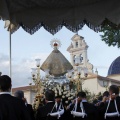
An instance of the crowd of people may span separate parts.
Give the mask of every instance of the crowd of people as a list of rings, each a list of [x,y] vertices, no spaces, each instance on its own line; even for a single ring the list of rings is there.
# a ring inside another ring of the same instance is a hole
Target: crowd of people
[[[60,96],[56,97],[54,91],[50,90],[47,90],[45,93],[45,100],[44,105],[40,105],[35,114],[32,108],[32,105],[28,104],[25,98],[24,99],[24,95],[23,91],[16,91],[13,97],[11,94],[11,88],[12,86],[10,77],[6,75],[2,75],[1,77],[0,75],[0,120],[120,120],[120,103],[119,90],[118,86],[114,85],[112,85],[109,87],[109,91],[105,91],[98,101],[91,103],[88,102],[86,98],[86,93],[84,92],[78,92],[78,93],[75,99],[71,101],[71,102],[66,108],[62,102],[62,98]]]

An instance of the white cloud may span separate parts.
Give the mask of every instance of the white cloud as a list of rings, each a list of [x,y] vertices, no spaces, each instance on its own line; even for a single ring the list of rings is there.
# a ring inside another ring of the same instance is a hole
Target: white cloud
[[[1,53],[0,54],[0,72],[2,72],[4,74],[8,74],[9,72],[9,67],[8,69],[9,65],[9,57],[8,56]]]
[[[49,44],[51,39],[56,38],[60,39],[62,43],[60,50],[69,61],[70,59],[70,55],[66,50],[69,45],[70,45],[71,41],[71,39],[74,34],[63,27],[63,29],[59,32],[53,36],[47,32],[45,30],[41,29],[33,35],[32,36],[28,34],[21,29],[15,33],[14,32],[14,36],[12,38],[12,72],[13,86],[19,86],[28,85],[29,82],[28,77],[32,76],[31,75],[31,68],[35,67],[35,60],[36,58],[40,58],[41,60],[41,64],[42,64],[44,60],[45,60],[52,50],[52,49]],[[101,41],[100,34],[101,33],[96,33],[85,26],[83,29],[78,32],[78,34],[84,37],[86,42],[87,43],[89,47],[88,52],[88,58],[93,65],[94,65],[94,69],[97,68],[100,75],[102,75],[106,76],[107,74],[108,69],[113,60],[120,55],[119,53],[120,53],[119,49],[116,47],[108,47],[105,43]],[[0,47],[3,54],[0,54],[0,71],[4,72],[2,73],[5,74],[9,74],[9,56],[5,54],[9,51],[9,49],[8,32],[5,32],[4,29],[0,31],[4,34],[1,34],[1,42]],[[43,72],[40,73],[43,75]],[[0,25],[4,25],[2,24],[0,24]],[[39,52],[41,53],[36,53]],[[21,35],[22,33],[22,37]]]
[[[41,58],[41,65],[46,58],[47,58],[48,54],[49,53],[43,53],[41,54],[35,54],[30,58],[25,58],[20,61],[21,62],[16,63],[15,64],[13,60],[12,63],[12,81],[13,87],[28,85],[29,83],[29,79],[27,78],[31,77],[31,68],[37,67],[36,66],[36,64],[35,59],[37,58]],[[9,59],[7,58],[10,58],[6,55],[0,54],[0,59],[1,57],[0,62],[0,69],[3,74],[7,74],[8,76],[9,72]],[[44,74],[41,70],[41,76],[45,75]]]
[[[32,68],[36,67],[36,63],[35,59],[39,58],[40,60],[41,58],[41,64],[43,63],[50,53],[35,53],[37,54],[32,54],[34,55],[30,56],[30,58],[22,58],[18,63],[18,60],[14,61],[13,59],[12,62],[12,79],[13,87],[22,86],[28,85],[30,80],[28,78],[32,77],[31,76],[31,68]],[[0,71],[4,74],[9,74],[9,57],[8,55],[0,54]],[[96,67],[98,69],[98,73],[100,71],[102,71],[104,75],[109,67],[107,66],[103,66],[95,65],[94,67],[94,71]],[[70,57],[68,52],[64,52],[64,56],[69,60],[70,60],[69,57]],[[44,72],[42,70],[41,72],[41,76],[44,76]]]

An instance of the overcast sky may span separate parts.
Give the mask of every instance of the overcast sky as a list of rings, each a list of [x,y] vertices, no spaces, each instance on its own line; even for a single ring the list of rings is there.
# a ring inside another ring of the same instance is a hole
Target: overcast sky
[[[50,41],[55,38],[59,39],[61,41],[62,45],[60,49],[60,50],[64,55],[70,62],[70,56],[68,52],[66,50],[69,45],[70,45],[71,41],[71,38],[76,34],[63,27],[63,29],[57,33],[58,34],[53,35],[49,33],[42,28],[33,35],[31,35],[27,33],[21,28],[13,34],[12,35],[12,73],[13,87],[28,85],[30,80],[27,78],[31,77],[31,68],[35,67],[35,59],[40,57],[41,61],[41,65],[43,62],[51,52],[53,50],[50,45]],[[97,67],[99,75],[103,76],[107,76],[107,74],[109,67],[113,60],[120,56],[120,50],[116,47],[108,47],[102,40],[101,42],[100,34],[103,34],[101,33],[97,33],[90,29],[86,26],[84,26],[84,28],[77,33],[82,36],[83,36],[89,47],[88,50],[88,56],[89,62],[93,64],[95,70]],[[9,74],[9,32],[5,29],[4,28],[4,22],[0,20],[0,71],[4,74],[10,75]],[[41,71],[42,76],[44,75],[43,71],[42,73]]]

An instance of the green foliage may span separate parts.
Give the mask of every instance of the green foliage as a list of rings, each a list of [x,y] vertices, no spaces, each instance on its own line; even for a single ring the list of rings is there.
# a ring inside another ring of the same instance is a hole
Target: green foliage
[[[94,101],[98,99],[98,97],[99,97],[103,94],[101,92],[97,93],[99,94],[91,93],[89,89],[84,89],[83,92],[85,92],[87,97],[88,102],[92,103]]]
[[[102,27],[101,32],[103,32],[103,35],[101,35],[102,41],[105,41],[106,44],[108,44],[108,46],[118,46],[116,47],[120,48],[120,30],[112,28],[111,26],[107,25],[103,26]]]

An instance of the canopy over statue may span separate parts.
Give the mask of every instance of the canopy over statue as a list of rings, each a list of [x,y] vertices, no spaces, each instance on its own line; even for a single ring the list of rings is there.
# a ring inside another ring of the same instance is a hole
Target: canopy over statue
[[[64,25],[67,29],[68,29],[74,32],[78,32],[85,24],[90,28],[97,32],[101,30],[101,27],[107,24],[113,27],[114,28],[119,29],[120,27],[120,0],[0,0],[0,19],[1,19],[5,20],[5,27],[7,27],[12,33],[21,27],[27,32],[31,34],[35,33],[35,32],[43,26],[47,31],[53,34],[54,34],[60,30],[61,30]]]
[[[71,64],[70,63],[58,49],[60,46],[60,41],[56,40],[53,40],[51,43],[53,48],[55,49],[51,52],[51,53],[47,58],[43,64],[42,64],[41,68],[43,71],[48,70],[49,70],[49,74],[54,76],[56,77],[63,76],[66,72],[67,74],[67,71],[72,69],[73,68]]]

